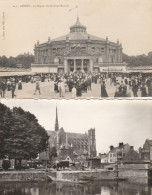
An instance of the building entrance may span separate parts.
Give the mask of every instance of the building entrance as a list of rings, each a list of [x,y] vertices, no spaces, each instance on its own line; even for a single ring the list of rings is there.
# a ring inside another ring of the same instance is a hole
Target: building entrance
[[[89,59],[84,59],[83,62],[83,70],[86,72],[90,71],[89,70]]]
[[[76,71],[80,71],[81,69],[81,61],[82,60],[78,59],[76,61]]]
[[[68,60],[69,71],[72,72],[74,71],[74,61],[71,59]]]
[[[90,71],[89,65],[90,63],[89,64],[89,59],[68,59],[68,71],[72,72],[75,71],[83,71],[87,72]]]

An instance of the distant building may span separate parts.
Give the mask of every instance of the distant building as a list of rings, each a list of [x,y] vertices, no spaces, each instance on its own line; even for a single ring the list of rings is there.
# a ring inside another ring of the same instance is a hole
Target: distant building
[[[130,146],[130,150],[127,152],[126,153],[124,156],[123,161],[123,163],[137,163],[141,162],[139,158],[139,153],[136,151],[135,151],[133,146]]]
[[[125,145],[122,141],[122,143],[119,143],[118,147],[116,147],[110,146],[110,150],[107,155],[108,155],[108,163],[119,163],[123,162],[125,154],[130,150],[130,147],[128,143],[126,144]]]
[[[101,160],[101,164],[105,164],[108,163],[108,155],[106,153],[102,154],[99,153],[99,156]]]
[[[140,146],[139,151],[139,157],[143,162],[147,162],[148,163],[152,162],[152,140],[146,139],[142,149]]]
[[[101,162],[100,158],[88,158],[87,161],[87,167],[92,168],[90,169],[101,168]]]
[[[70,27],[70,32],[67,34],[57,38],[53,39],[49,37],[47,42],[39,44],[39,40],[35,45],[34,49],[35,59],[35,63],[31,67],[33,72],[53,72],[66,73],[75,71],[96,72],[126,72],[126,64],[122,62],[122,46],[118,39],[116,43],[108,40],[108,36],[104,39],[87,33],[87,28],[80,23],[79,19],[78,17],[76,23]]]
[[[91,158],[96,156],[96,144],[95,129],[90,129],[89,128],[88,133],[78,133],[64,132],[66,131],[62,128],[59,128],[58,117],[58,112],[56,107],[56,111],[55,130],[53,131],[47,131],[50,137],[49,139],[50,147],[54,146],[57,148],[58,158],[58,159],[63,160],[67,159],[67,157],[68,157],[73,160],[77,160],[82,161],[87,158]]]

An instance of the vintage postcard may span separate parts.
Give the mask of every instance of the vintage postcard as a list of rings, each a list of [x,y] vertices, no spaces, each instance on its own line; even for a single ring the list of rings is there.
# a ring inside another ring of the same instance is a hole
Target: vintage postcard
[[[63,98],[67,99],[72,98],[113,98],[126,97],[130,98],[145,97],[152,97],[152,41],[151,37],[152,31],[152,0],[146,0],[76,0],[0,0],[0,26],[1,30],[0,39],[0,89],[2,98],[40,98],[54,99]]]
[[[2,99],[0,105],[0,121],[1,127],[0,136],[1,140],[0,145],[0,191],[1,195],[63,195],[99,195],[150,195],[152,191],[152,136],[151,132],[152,126],[151,120],[152,110],[151,100],[131,100],[112,100],[107,101],[95,100],[40,100],[26,99],[22,100],[16,99]]]

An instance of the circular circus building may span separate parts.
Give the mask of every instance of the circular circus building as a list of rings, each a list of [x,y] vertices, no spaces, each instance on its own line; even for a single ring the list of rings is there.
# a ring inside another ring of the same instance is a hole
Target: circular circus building
[[[39,41],[35,45],[34,51],[35,57],[35,63],[31,65],[32,72],[51,73],[66,73],[79,71],[92,72],[126,72],[126,64],[122,62],[122,46],[119,42],[115,43],[108,40],[108,38],[104,39],[87,33],[87,28],[80,23],[79,19],[78,17],[76,23],[70,27],[70,32],[65,35],[51,40],[49,37],[47,42],[40,44]]]

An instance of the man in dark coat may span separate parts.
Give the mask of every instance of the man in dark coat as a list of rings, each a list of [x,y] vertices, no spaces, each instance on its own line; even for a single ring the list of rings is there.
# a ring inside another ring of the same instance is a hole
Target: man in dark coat
[[[141,91],[141,96],[143,97],[147,97],[147,93],[145,83],[143,83],[140,89]]]
[[[7,86],[6,82],[3,80],[1,82],[1,94],[2,92],[1,96],[4,98],[5,98],[5,94]]]
[[[17,95],[15,95],[16,83],[14,78],[13,77],[11,84],[12,99],[13,98],[15,98],[13,97]]]
[[[138,97],[137,93],[138,91],[138,86],[136,82],[134,81],[132,84],[132,89],[134,96],[134,97]]]

